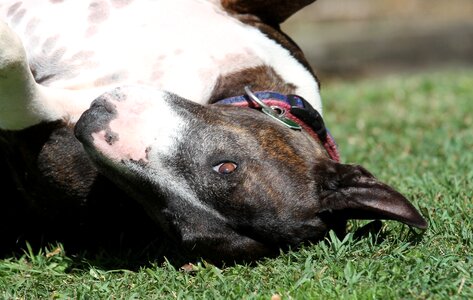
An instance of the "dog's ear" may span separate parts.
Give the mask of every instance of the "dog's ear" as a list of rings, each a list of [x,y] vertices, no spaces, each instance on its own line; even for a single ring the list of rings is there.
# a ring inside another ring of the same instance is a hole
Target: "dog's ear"
[[[227,10],[241,14],[250,14],[258,16],[263,22],[275,25],[283,22],[296,12],[316,0],[221,0],[222,6]]]
[[[387,219],[399,221],[408,225],[424,229],[427,228],[427,223],[414,206],[402,195],[391,187],[379,181],[363,167],[356,165],[342,164],[329,161],[316,166],[315,170],[318,182],[322,182],[319,196],[321,212],[330,212],[341,218],[350,219]]]

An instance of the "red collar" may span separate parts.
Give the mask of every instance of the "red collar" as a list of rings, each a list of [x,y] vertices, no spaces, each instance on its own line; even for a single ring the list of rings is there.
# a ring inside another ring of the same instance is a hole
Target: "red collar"
[[[288,127],[294,130],[304,130],[311,135],[314,139],[319,140],[332,160],[340,163],[340,155],[335,140],[325,126],[322,117],[306,100],[299,96],[293,95],[287,95],[271,92],[252,92],[247,88],[245,88],[247,95],[233,97],[220,100],[214,104],[221,104],[232,105],[240,107],[248,107],[262,110],[263,112],[285,124]]]

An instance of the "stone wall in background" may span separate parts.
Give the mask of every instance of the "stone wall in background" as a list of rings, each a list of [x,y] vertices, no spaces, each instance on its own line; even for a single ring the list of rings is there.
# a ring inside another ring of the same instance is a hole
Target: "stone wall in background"
[[[299,45],[304,51],[312,66],[322,78],[349,78],[383,74],[388,73],[460,67],[464,68],[473,67],[473,0],[452,0],[448,1],[432,0],[318,0],[286,21],[282,27]]]

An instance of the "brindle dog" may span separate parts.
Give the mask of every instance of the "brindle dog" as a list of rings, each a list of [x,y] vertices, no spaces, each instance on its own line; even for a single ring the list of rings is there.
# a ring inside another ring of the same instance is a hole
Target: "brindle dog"
[[[280,24],[297,11],[313,1],[309,0],[160,0],[103,0],[69,1],[5,0],[0,6],[0,50],[0,171],[2,191],[14,194],[2,197],[2,204],[10,209],[2,215],[13,216],[3,234],[18,237],[16,230],[63,233],[73,240],[80,236],[96,240],[118,231],[140,236],[146,233],[163,230],[192,255],[219,260],[250,260],[277,253],[280,249],[322,239],[331,228],[341,235],[349,218],[397,220],[414,227],[426,228],[427,223],[407,199],[360,166],[340,163],[333,140],[324,127],[318,81],[300,49],[280,28]]]

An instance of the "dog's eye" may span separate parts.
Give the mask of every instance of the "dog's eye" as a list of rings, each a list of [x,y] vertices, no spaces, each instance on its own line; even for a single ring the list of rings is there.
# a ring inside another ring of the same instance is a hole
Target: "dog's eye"
[[[213,170],[220,174],[226,175],[227,174],[233,173],[237,168],[237,164],[232,162],[226,161],[228,162],[223,162],[213,167]]]

